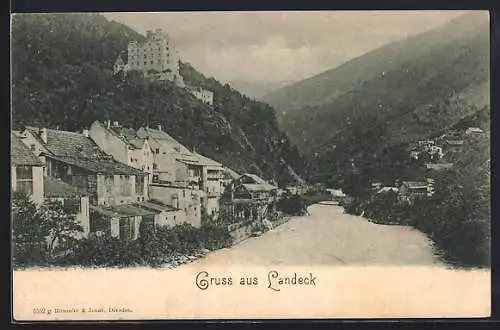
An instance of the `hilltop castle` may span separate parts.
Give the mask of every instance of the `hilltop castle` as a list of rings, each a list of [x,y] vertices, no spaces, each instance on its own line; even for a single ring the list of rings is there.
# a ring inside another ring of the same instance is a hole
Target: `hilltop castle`
[[[161,29],[153,31],[147,31],[146,40],[142,43],[135,41],[130,41],[128,45],[127,54],[127,62],[119,55],[113,67],[114,75],[120,72],[137,71],[143,72],[145,76],[153,77],[159,80],[167,80],[175,82],[180,87],[185,87],[182,77],[179,72],[179,55],[172,41],[167,35],[163,33]]]
[[[171,39],[159,29],[153,31],[147,31],[146,40],[142,43],[135,41],[130,41],[128,45],[126,61],[119,55],[113,66],[113,71],[115,75],[121,72],[125,74],[130,71],[138,71],[143,73],[145,77],[149,77],[158,80],[168,80],[176,83],[177,86],[184,88],[195,97],[210,106],[213,106],[213,101],[214,97],[213,92],[197,87],[186,86],[180,72],[179,64],[180,58],[177,50]]]

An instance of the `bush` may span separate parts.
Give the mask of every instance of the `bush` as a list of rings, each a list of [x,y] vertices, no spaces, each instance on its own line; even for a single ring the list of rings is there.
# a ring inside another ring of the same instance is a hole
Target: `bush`
[[[66,262],[69,263],[85,266],[126,266],[135,265],[143,263],[142,257],[140,253],[140,247],[137,241],[126,241],[104,235],[100,237],[93,235],[88,238],[79,241],[75,247],[73,255],[66,258]]]
[[[47,264],[49,251],[46,242],[46,238],[48,235],[48,231],[40,214],[37,209],[36,204],[31,201],[27,195],[15,191],[12,196],[13,252],[13,261],[14,267]]]
[[[282,212],[289,215],[303,215],[307,211],[307,207],[306,202],[301,196],[297,195],[293,195],[291,196],[286,196],[278,201],[277,205],[277,209]]]
[[[233,239],[227,229],[227,226],[220,226],[209,224],[200,227],[200,234],[203,239],[203,247],[209,250],[215,250],[230,247],[233,243]]]

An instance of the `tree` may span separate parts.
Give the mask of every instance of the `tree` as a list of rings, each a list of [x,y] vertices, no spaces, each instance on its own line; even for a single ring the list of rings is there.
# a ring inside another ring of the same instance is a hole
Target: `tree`
[[[47,250],[46,241],[47,231],[44,225],[44,221],[37,209],[36,204],[30,200],[28,196],[23,193],[17,192],[12,193],[12,213],[13,235],[13,261],[15,266],[25,266],[45,263],[47,259]]]
[[[48,252],[50,257],[53,258],[56,251],[59,248],[71,249],[77,238],[78,233],[83,232],[83,228],[77,223],[75,215],[68,213],[60,202],[56,201],[46,201],[41,206],[38,213],[40,215],[48,243]]]

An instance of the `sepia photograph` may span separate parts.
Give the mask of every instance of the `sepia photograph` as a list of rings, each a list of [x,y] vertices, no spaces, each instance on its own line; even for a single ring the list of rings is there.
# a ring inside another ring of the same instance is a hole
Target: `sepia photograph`
[[[420,318],[489,317],[491,312],[490,107],[490,20],[488,11],[427,11],[298,11],[23,13],[11,14],[11,164],[12,292],[14,321],[339,318]]]

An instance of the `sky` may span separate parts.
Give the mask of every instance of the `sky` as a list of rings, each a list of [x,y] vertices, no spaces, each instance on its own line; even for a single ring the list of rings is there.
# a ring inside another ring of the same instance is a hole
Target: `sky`
[[[292,82],[301,80],[335,67],[350,59],[354,58],[388,43],[440,26],[466,12],[460,11],[395,11],[387,12],[365,11],[285,11],[266,12],[181,12],[159,13],[103,13],[108,18],[127,25],[143,35],[148,30],[160,28],[169,35],[178,48],[182,61],[190,63],[204,74],[225,82],[240,80],[251,82]]]

